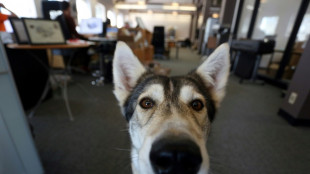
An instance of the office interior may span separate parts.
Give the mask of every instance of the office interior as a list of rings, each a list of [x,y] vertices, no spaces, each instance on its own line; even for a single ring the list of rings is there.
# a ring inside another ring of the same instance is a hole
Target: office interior
[[[177,76],[186,74],[197,67],[221,44],[228,43],[230,47],[230,60],[231,66],[225,97],[211,125],[211,132],[208,139],[207,147],[210,158],[210,173],[217,174],[295,173],[305,174],[310,172],[310,128],[310,58],[310,15],[309,0],[122,0],[70,0],[70,15],[74,20],[77,36],[68,28],[65,20],[58,17],[63,15],[63,0],[1,0],[2,6],[0,13],[10,16],[4,23],[6,31],[1,31],[0,64],[0,174],[19,174],[112,173],[132,173],[130,152],[131,146],[126,119],[122,115],[113,93],[113,83],[112,66],[116,42],[121,41],[126,43],[144,66],[154,73],[166,76]],[[48,30],[48,25],[53,26],[53,30]],[[32,30],[34,25],[38,30]],[[17,16],[11,16],[12,12]]]

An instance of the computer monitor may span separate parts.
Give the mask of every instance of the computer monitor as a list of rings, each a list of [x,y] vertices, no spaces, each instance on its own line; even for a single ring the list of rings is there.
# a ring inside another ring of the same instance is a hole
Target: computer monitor
[[[100,37],[106,37],[106,35],[108,24],[107,22],[102,22],[102,26],[103,28],[102,33],[99,34]]]
[[[99,34],[103,33],[103,28],[102,19],[98,18],[90,18],[88,19],[82,19],[79,26],[80,30],[79,31],[80,34]]]

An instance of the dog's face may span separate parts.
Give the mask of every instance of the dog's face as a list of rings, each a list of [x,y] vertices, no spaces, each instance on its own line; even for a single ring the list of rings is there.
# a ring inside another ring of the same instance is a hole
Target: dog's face
[[[179,77],[169,77],[156,75],[148,72],[145,69],[126,44],[122,42],[118,42],[113,63],[113,73],[115,88],[114,93],[119,103],[123,114],[129,123],[129,131],[132,143],[132,165],[133,173],[138,174],[204,174],[208,173],[209,165],[209,160],[206,148],[207,137],[210,129],[210,123],[214,117],[215,112],[219,105],[224,95],[224,89],[227,81],[229,69],[229,58],[228,45],[222,45],[203,63],[194,71],[185,76]]]

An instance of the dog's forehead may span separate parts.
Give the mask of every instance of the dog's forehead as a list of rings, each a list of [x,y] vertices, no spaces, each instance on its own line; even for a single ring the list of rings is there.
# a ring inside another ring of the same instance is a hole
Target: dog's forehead
[[[165,98],[164,93],[164,89],[163,85],[159,84],[155,84],[157,83],[146,86],[144,90],[139,97],[139,99],[144,98],[152,98],[153,100],[162,102],[164,99]]]
[[[166,80],[159,80],[157,79],[152,82],[152,80],[149,84],[145,85],[144,89],[140,96],[139,97],[140,99],[146,97],[153,98],[153,99],[162,101],[163,99],[169,100],[172,98],[177,98],[181,100],[186,103],[194,99],[200,98],[204,98],[202,94],[199,94],[199,91],[195,84],[191,83],[186,78],[180,79],[181,78],[175,79],[168,78],[170,79]]]
[[[154,93],[154,95],[158,94],[160,92],[164,93],[164,97],[178,97],[182,96],[182,98],[185,98],[185,95],[188,94],[192,95],[193,93],[198,93],[203,92],[202,88],[203,84],[195,81],[195,79],[194,79],[189,76],[171,77],[161,76],[154,76],[147,79],[146,79],[136,87],[139,91],[140,89],[140,93]]]

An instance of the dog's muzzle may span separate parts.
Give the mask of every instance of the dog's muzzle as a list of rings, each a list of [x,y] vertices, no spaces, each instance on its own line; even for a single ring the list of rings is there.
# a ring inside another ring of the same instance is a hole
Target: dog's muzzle
[[[196,174],[199,170],[202,162],[202,158],[200,150],[197,144],[191,140],[177,137],[166,137],[158,140],[153,143],[150,154],[150,159],[153,169],[156,174]]]

